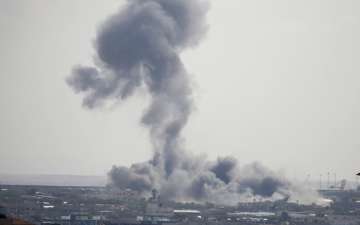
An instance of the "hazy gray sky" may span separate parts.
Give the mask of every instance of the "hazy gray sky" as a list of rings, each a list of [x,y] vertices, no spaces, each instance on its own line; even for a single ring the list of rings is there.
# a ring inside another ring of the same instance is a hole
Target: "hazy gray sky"
[[[360,2],[356,0],[305,0],[299,1],[277,0],[212,0],[208,20],[210,30],[204,42],[197,48],[185,52],[182,56],[188,71],[192,74],[195,90],[196,109],[185,130],[186,144],[188,151],[207,154],[212,160],[218,156],[233,155],[242,163],[259,161],[276,170],[283,170],[291,178],[296,175],[300,180],[311,174],[313,180],[318,179],[320,173],[335,172],[341,177],[354,178],[353,173],[360,169],[360,79],[359,75],[360,69]],[[129,101],[110,108],[90,111],[81,107],[81,96],[75,95],[64,81],[74,64],[91,64],[94,51],[92,45],[96,30],[103,20],[122,5],[123,1],[81,0],[66,1],[60,0],[0,0],[0,113],[0,173],[61,174],[77,174],[98,175],[105,174],[113,164],[126,165],[148,159],[151,154],[148,133],[138,122],[147,103],[144,93],[139,93]]]

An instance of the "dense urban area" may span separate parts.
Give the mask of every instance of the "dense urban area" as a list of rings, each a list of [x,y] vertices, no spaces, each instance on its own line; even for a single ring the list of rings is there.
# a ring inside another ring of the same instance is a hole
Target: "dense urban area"
[[[110,225],[143,224],[206,224],[210,225],[225,224],[233,225],[282,224],[313,225],[311,224],[360,225],[360,188],[354,189],[331,188],[318,191],[330,203],[326,206],[310,205],[303,205],[299,203],[289,202],[285,199],[277,201],[264,201],[254,200],[253,202],[239,203],[235,206],[227,206],[210,203],[199,204],[195,203],[185,203],[162,201],[158,196],[158,192],[154,190],[151,197],[147,198],[142,197],[136,192],[129,190],[121,190],[108,187],[72,187],[0,185],[0,224],[5,224],[6,218],[17,218],[34,225]]]

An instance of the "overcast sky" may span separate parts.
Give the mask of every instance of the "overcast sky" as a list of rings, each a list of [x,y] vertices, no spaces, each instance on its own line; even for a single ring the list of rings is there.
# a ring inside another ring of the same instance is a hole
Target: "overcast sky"
[[[356,0],[303,0],[299,1],[277,0],[212,0],[208,17],[209,33],[200,46],[185,52],[182,57],[195,87],[196,109],[184,131],[188,151],[207,154],[211,160],[218,156],[233,155],[243,164],[258,161],[275,170],[282,170],[291,178],[296,177],[302,181],[309,173],[314,181],[322,174],[329,172],[354,180],[354,173],[360,170],[360,13],[360,2]],[[81,106],[82,96],[75,95],[65,82],[74,64],[92,64],[93,42],[97,28],[106,17],[120,8],[123,1],[83,0],[0,0],[0,154],[0,173],[27,174],[65,174],[98,175],[106,174],[113,164],[125,165],[149,159],[151,151],[147,130],[138,123],[147,104],[145,93],[139,93],[129,101],[110,108],[90,111]]]

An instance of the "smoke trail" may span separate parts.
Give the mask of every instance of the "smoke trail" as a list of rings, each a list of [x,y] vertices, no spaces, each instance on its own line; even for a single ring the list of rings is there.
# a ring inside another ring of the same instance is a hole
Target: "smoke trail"
[[[132,0],[127,2],[126,7],[108,19],[101,28],[95,41],[99,66],[95,67],[76,66],[67,82],[77,92],[82,92],[86,94],[83,103],[86,107],[92,108],[101,105],[108,100],[125,100],[144,84],[151,96],[151,103],[141,121],[145,126],[149,127],[152,140],[157,157],[152,162],[160,165],[168,177],[180,163],[181,148],[179,147],[180,135],[182,129],[186,123],[191,112],[193,103],[191,95],[192,91],[189,84],[187,73],[178,54],[184,49],[196,45],[206,30],[205,17],[208,7],[204,2],[196,0]]]
[[[76,93],[84,93],[83,105],[91,109],[96,107],[100,107],[110,101],[120,101],[125,100],[131,96],[139,89],[145,87],[151,98],[149,105],[140,122],[149,129],[154,152],[153,158],[147,162],[133,164],[129,167],[113,167],[109,173],[113,185],[122,188],[129,188],[144,193],[148,193],[154,188],[159,189],[162,197],[170,199],[219,201],[228,203],[240,200],[249,195],[271,198],[276,194],[287,195],[290,191],[290,185],[282,178],[257,164],[241,168],[235,159],[230,157],[220,158],[215,162],[210,162],[199,157],[195,157],[183,150],[181,132],[188,120],[193,108],[192,91],[188,75],[179,55],[185,49],[197,45],[206,32],[207,28],[205,19],[208,9],[208,4],[201,0],[128,0],[126,6],[117,13],[108,18],[99,30],[95,42],[96,53],[95,58],[95,66],[75,66],[67,82]]]

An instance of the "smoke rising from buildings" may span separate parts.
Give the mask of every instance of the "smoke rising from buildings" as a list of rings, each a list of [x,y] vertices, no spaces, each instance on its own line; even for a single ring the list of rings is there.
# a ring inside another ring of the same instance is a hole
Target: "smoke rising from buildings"
[[[198,0],[129,0],[126,5],[115,14],[108,18],[98,31],[95,43],[95,66],[75,66],[67,82],[75,92],[84,94],[83,105],[91,109],[96,107],[100,107],[110,101],[122,101],[127,99],[139,89],[145,88],[150,95],[150,103],[141,120],[142,124],[149,129],[154,154],[150,161],[140,163],[136,163],[129,167],[114,166],[109,173],[112,184],[120,188],[129,188],[145,194],[150,192],[154,188],[159,190],[163,198],[182,200],[211,201],[219,201],[228,203],[255,196],[263,198],[274,198],[274,196],[288,196],[292,194],[292,185],[282,177],[255,163],[241,168],[236,159],[230,157],[220,158],[214,162],[207,161],[202,158],[194,156],[184,150],[182,143],[181,131],[186,124],[193,109],[192,89],[189,81],[189,77],[179,55],[184,49],[196,46],[204,36],[207,30],[206,15],[209,7],[206,1]]]

